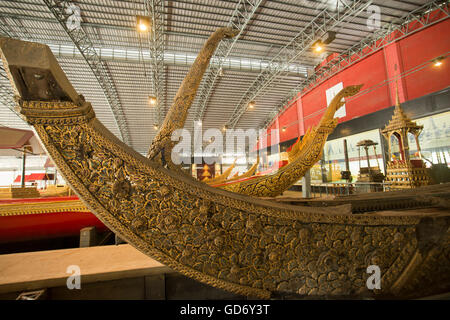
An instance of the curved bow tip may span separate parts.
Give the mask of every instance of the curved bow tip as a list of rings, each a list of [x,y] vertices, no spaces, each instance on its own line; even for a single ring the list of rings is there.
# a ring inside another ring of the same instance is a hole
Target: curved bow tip
[[[352,87],[358,92],[360,91],[360,89],[365,85],[363,84],[360,84],[351,86]]]

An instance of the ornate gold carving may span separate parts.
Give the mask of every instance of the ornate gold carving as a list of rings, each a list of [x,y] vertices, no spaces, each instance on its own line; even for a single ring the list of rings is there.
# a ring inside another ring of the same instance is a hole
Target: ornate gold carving
[[[225,181],[231,173],[235,166],[236,161],[234,161],[234,163],[221,174],[211,179],[207,178],[201,181],[204,182],[211,185],[211,184],[215,184],[220,183]]]
[[[223,189],[242,194],[263,197],[273,197],[279,195],[286,190],[302,177],[308,169],[312,167],[321,157],[323,151],[323,147],[329,134],[333,131],[337,124],[337,119],[334,119],[334,115],[337,109],[343,104],[342,99],[356,94],[363,85],[357,85],[353,86],[349,86],[341,90],[333,99],[316,127],[310,128],[302,141],[297,141],[288,155],[290,160],[288,164],[278,170],[274,174],[258,177],[244,181],[229,184],[219,187]]]
[[[43,101],[35,102],[20,101],[20,99],[17,103],[19,111],[25,118],[28,123],[32,125],[42,123],[44,118],[46,124],[70,124],[88,121],[91,119],[95,118],[95,114],[90,103],[84,101],[79,105],[72,102],[47,102]]]
[[[449,234],[436,229],[439,240],[422,247],[417,231],[422,217],[388,217],[340,214],[333,208],[316,208],[282,205],[213,188],[165,169],[127,147],[94,118],[90,120],[79,118],[69,123],[42,118],[32,124],[59,171],[91,211],[108,227],[138,249],[181,273],[208,284],[243,295],[264,298],[279,294],[371,296],[375,294],[366,288],[366,268],[371,264],[378,264],[383,274],[380,294],[390,295],[390,288],[416,251],[434,249],[441,252],[449,241]],[[303,159],[299,166],[312,165],[317,152],[322,152],[313,144],[308,152],[311,156]],[[315,134],[322,137],[335,127],[335,120],[327,125],[322,123]],[[438,274],[430,274],[424,269],[433,284],[443,279]],[[447,230],[449,221],[437,218],[431,225],[444,223]],[[447,262],[443,268],[448,271],[449,267]]]
[[[347,86],[337,94],[331,102],[317,127],[309,128],[302,141],[297,141],[289,154],[289,164],[271,175],[262,176],[249,180],[226,184],[220,188],[241,194],[265,197],[273,197],[279,195],[286,190],[302,177],[305,173],[311,167],[320,159],[323,147],[329,134],[333,131],[337,124],[337,120],[333,119],[335,113],[343,104],[343,98],[357,94],[363,85]],[[236,31],[229,28],[220,28],[212,34],[203,47],[180,87],[175,98],[174,102],[165,118],[164,123],[154,139],[148,153],[148,157],[161,163],[163,158],[170,169],[174,169],[178,172],[183,172],[179,166],[175,166],[171,160],[171,152],[175,144],[171,139],[172,133],[177,129],[183,128],[187,117],[187,113],[194,99],[197,90],[210,59],[220,41],[224,38],[235,36]],[[257,167],[257,163],[249,172],[227,179],[234,165],[222,174],[212,179],[207,178],[202,181],[210,185],[214,185],[239,180],[253,175]]]
[[[129,241],[148,254],[175,269],[201,281],[243,294],[267,298],[271,292],[278,292],[320,295],[370,294],[365,287],[366,269],[368,265],[376,263],[385,273],[385,278],[403,268],[404,264],[392,269],[398,257],[405,255],[405,263],[409,260],[417,245],[415,238],[415,226],[420,219],[414,218],[392,218],[340,216],[317,214],[321,209],[300,208],[278,209],[264,202],[240,202],[232,195],[204,189],[204,186],[188,181],[179,181],[168,172],[154,167],[127,150],[112,143],[101,134],[104,129],[95,119],[93,123],[62,127],[48,126],[36,126],[37,130],[61,171],[85,200],[109,227],[119,232]],[[76,152],[80,147],[80,142],[86,145],[87,152]],[[388,289],[390,284],[387,280],[382,283],[382,288]],[[88,191],[93,184],[98,190],[93,194]],[[126,187],[115,190],[118,185]]]
[[[424,126],[418,125],[406,116],[400,104],[398,93],[398,89],[396,86],[396,104],[392,118],[386,126],[381,132],[387,140],[389,152],[390,161],[387,161],[387,169],[385,181],[389,184],[391,189],[397,189],[414,188],[430,184],[430,177],[427,171],[425,164],[421,158],[421,151],[419,141],[419,136]],[[408,132],[414,136],[420,158],[411,161],[409,151]],[[394,159],[391,141],[392,137],[396,139],[399,145],[399,151],[400,159]]]
[[[89,209],[86,208],[80,200],[67,200],[63,201],[50,201],[52,202],[45,201],[29,203],[0,204],[0,216],[6,216],[23,215],[36,214],[61,212],[89,212]]]

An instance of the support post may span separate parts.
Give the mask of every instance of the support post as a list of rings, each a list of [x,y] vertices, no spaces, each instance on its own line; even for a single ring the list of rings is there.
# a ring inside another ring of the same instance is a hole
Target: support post
[[[347,144],[347,140],[345,138],[343,141],[344,150],[345,164],[345,168],[346,168],[344,172],[341,172],[341,178],[346,178],[344,179],[348,182],[347,183],[351,182],[352,178],[349,166],[349,161]]]
[[[367,162],[367,164],[369,175],[371,174],[371,169],[369,155],[368,151],[368,147],[366,146],[364,146],[366,156]]]
[[[343,140],[344,146],[344,151],[345,161],[346,171],[350,171],[349,166],[349,161],[347,145],[347,140],[345,139]]]
[[[311,196],[311,181],[310,170],[307,170],[307,171],[303,177],[302,178],[302,197],[305,198],[310,198]]]
[[[380,129],[379,130],[380,144],[381,152],[383,163],[384,174],[387,174],[387,164],[389,160],[390,162],[390,142],[388,139],[388,146],[386,146],[386,142],[387,138],[383,135]],[[386,149],[388,149],[388,153],[386,153]]]
[[[360,150],[360,146],[358,146],[358,157],[359,169],[361,172],[361,157]]]
[[[26,157],[26,152],[24,147],[22,157],[22,165],[21,182],[21,188],[24,188],[25,186],[25,173]]]

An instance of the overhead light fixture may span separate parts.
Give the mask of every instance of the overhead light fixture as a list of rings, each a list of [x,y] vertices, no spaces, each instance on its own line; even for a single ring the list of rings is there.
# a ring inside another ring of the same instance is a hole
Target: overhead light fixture
[[[200,126],[202,125],[202,121],[201,120],[197,120],[196,123],[199,127]]]
[[[151,95],[148,97],[148,101],[150,105],[155,105],[157,102],[157,98],[155,96]]]
[[[153,130],[158,130],[159,128],[160,127],[156,124],[154,124],[153,128],[155,129]]]
[[[319,53],[323,52],[325,48],[325,46],[331,43],[336,37],[336,32],[332,31],[328,31],[319,39],[315,42],[313,43],[312,47],[314,51],[314,52]]]
[[[439,57],[433,60],[433,66],[436,67],[440,67],[443,63],[444,57]]]
[[[254,108],[256,104],[256,102],[254,101],[250,101],[248,104],[248,108],[250,109],[254,109]]]
[[[325,35],[320,38],[321,42],[326,45],[331,43],[336,37],[336,32],[330,31],[328,31]]]
[[[137,28],[138,32],[148,32],[150,28],[150,18],[145,16],[137,16],[136,18],[137,24]]]
[[[324,49],[324,45],[321,40],[319,40],[315,42],[312,47],[314,51],[314,52],[319,53],[321,53]]]
[[[224,130],[224,133],[227,129],[227,125],[224,125],[222,129],[223,132]]]
[[[282,127],[282,132],[285,132],[286,131],[286,127]]]
[[[221,66],[218,73],[219,76],[223,76],[224,74],[223,68]]]

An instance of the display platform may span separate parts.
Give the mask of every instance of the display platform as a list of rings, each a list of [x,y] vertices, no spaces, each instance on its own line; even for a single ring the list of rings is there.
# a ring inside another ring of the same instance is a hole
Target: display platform
[[[148,299],[152,300],[177,299],[241,299],[242,297],[196,282],[177,273],[171,269],[141,253],[129,244],[57,250],[0,255],[0,300],[7,299],[48,299],[53,300],[92,299]],[[80,274],[80,289],[75,288],[69,289],[67,285],[68,280],[74,284],[69,278],[74,272],[74,266],[79,268]]]

